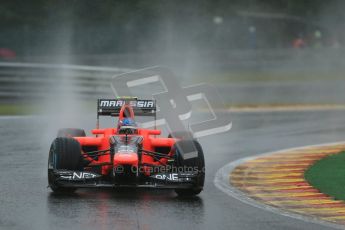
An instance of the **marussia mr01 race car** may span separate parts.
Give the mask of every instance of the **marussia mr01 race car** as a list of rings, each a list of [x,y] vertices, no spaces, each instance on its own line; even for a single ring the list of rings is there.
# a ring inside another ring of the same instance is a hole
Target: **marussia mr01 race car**
[[[134,120],[135,116],[156,116],[156,106],[154,100],[139,100],[135,98],[120,98],[118,99],[98,99],[97,128],[92,130],[93,136],[86,136],[84,130],[68,128],[59,130],[57,138],[53,141],[49,152],[48,167],[48,179],[49,187],[55,192],[74,192],[77,188],[88,187],[146,187],[175,189],[176,193],[181,196],[191,196],[199,194],[203,188],[205,176],[205,167],[203,151],[197,140],[193,139],[192,134],[188,132],[171,132],[168,137],[159,137],[161,130],[139,128]],[[118,125],[114,128],[99,128],[99,116],[111,116],[118,117]],[[189,153],[194,153],[194,157],[186,157]]]

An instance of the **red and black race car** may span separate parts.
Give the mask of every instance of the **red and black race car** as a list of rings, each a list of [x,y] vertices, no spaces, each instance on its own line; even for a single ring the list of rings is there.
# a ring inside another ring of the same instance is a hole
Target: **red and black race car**
[[[156,106],[154,100],[139,100],[135,98],[121,98],[117,99],[98,99],[97,128],[91,131],[94,136],[86,136],[84,130],[68,128],[59,130],[57,138],[53,141],[49,152],[48,167],[48,182],[51,189],[55,192],[74,192],[77,188],[88,187],[146,187],[175,189],[176,193],[181,196],[191,196],[199,194],[203,188],[205,176],[205,166],[202,148],[197,140],[193,139],[192,134],[188,132],[173,132],[167,137],[160,137],[161,130],[139,128],[134,120],[135,116],[156,116]],[[118,126],[114,128],[99,128],[99,116],[111,116],[118,117]]]

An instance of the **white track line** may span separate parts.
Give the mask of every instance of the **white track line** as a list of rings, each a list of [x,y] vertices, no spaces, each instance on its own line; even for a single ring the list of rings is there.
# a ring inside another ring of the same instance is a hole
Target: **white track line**
[[[53,69],[51,68],[58,69],[67,69],[74,70],[91,71],[112,72],[130,72],[134,70],[132,69],[123,68],[109,67],[92,66],[86,65],[80,65],[60,64],[39,63],[14,62],[0,62],[0,67],[7,67],[28,68],[34,68]]]
[[[274,154],[283,154],[287,151],[297,150],[302,148],[328,146],[340,144],[345,144],[345,142],[333,142],[335,143],[330,143],[314,145],[310,145],[293,148],[291,148],[260,154],[253,156],[239,159],[229,163],[218,170],[215,176],[214,181],[214,185],[219,189],[228,195],[242,202],[252,206],[258,208],[277,214],[296,219],[311,223],[320,224],[320,225],[337,229],[345,229],[345,226],[328,222],[312,217],[301,215],[270,206],[266,204],[262,203],[250,198],[244,193],[233,186],[229,182],[229,178],[230,174],[238,165],[242,164],[247,161],[255,159],[259,157]]]
[[[315,105],[306,105],[300,104],[302,105],[298,105],[274,106],[267,106],[247,107],[231,107],[226,111],[233,113],[250,113],[263,112],[261,113],[270,112],[295,112],[314,111],[341,111],[345,110],[345,105],[341,104],[335,105],[326,105],[328,104],[321,105],[323,104]]]

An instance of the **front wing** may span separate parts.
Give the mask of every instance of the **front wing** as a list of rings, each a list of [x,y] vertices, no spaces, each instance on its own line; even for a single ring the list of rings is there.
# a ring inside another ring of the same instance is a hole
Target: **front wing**
[[[55,184],[62,187],[90,188],[91,187],[110,187],[114,188],[119,187],[132,187],[155,188],[168,188],[172,189],[181,188],[195,188],[197,179],[197,174],[193,173],[159,173],[149,176],[142,178],[139,183],[123,184],[118,184],[109,179],[99,174],[93,172],[83,171],[59,170],[49,170],[49,174],[51,174]]]

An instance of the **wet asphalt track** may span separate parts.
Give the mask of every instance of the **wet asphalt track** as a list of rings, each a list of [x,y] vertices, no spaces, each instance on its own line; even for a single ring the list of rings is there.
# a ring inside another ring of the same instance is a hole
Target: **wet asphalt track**
[[[165,190],[153,190],[119,191],[98,189],[94,190],[79,190],[74,196],[55,196],[47,186],[46,170],[47,164],[47,154],[49,145],[53,138],[50,126],[55,121],[40,117],[10,117],[0,118],[1,149],[0,154],[0,229],[273,229],[326,229],[325,226],[308,223],[262,210],[243,203],[223,193],[214,186],[213,181],[216,171],[225,164],[236,159],[269,151],[298,146],[345,140],[345,111],[319,112],[307,112],[241,113],[232,114],[233,127],[231,131],[225,134],[200,139],[206,155],[206,184],[204,192],[197,198],[184,200],[177,198],[173,191]],[[95,119],[91,116],[78,121],[87,129],[92,128]]]

